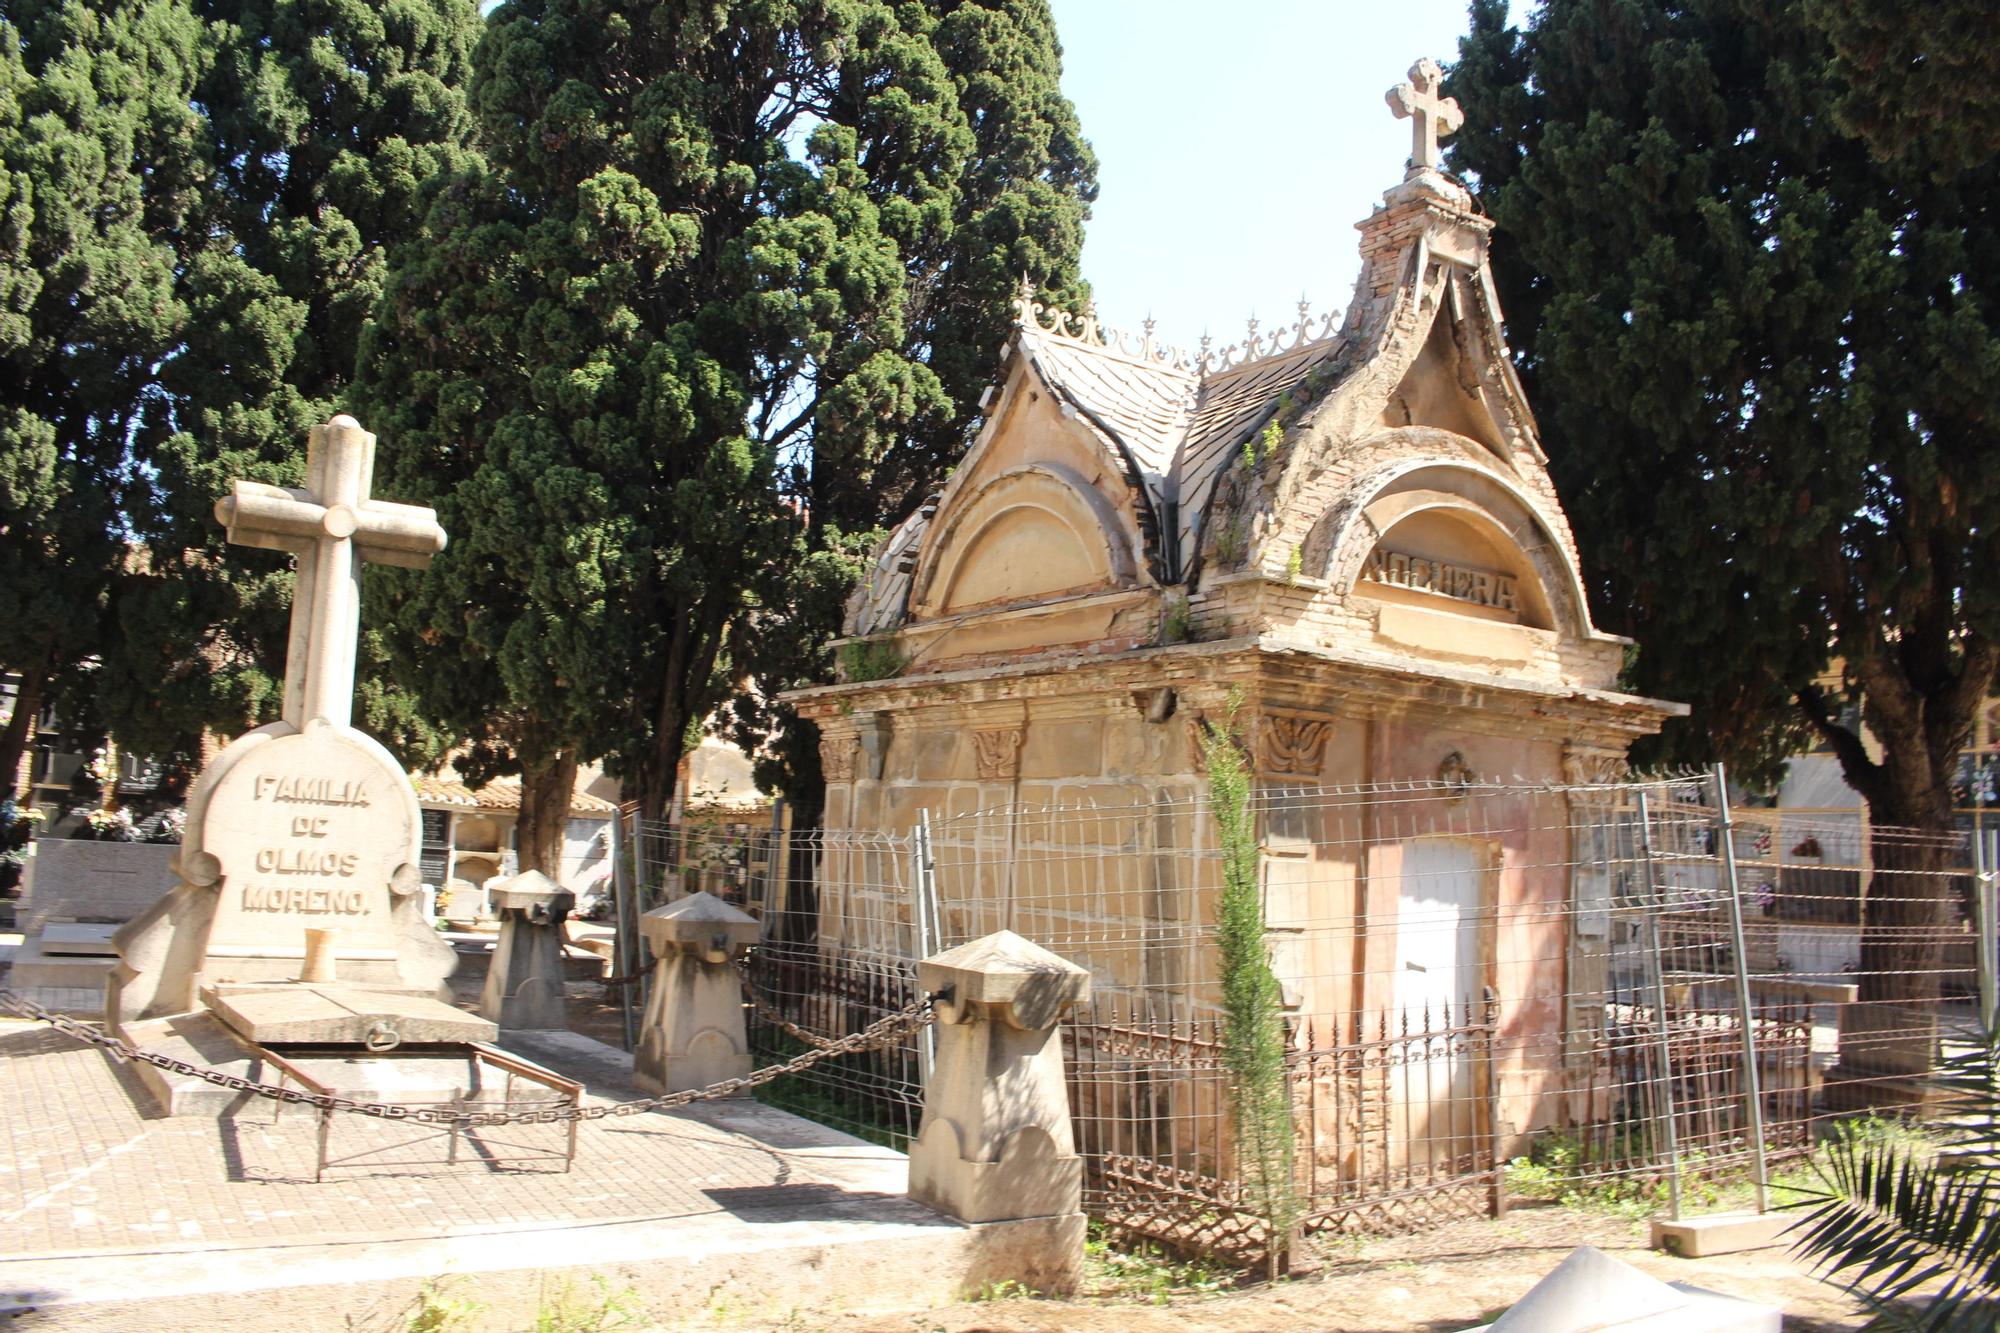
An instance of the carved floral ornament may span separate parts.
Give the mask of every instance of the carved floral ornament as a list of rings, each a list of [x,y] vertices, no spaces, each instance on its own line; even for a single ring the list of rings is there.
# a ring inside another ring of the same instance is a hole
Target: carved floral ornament
[[[1292,714],[1274,713],[1263,715],[1261,729],[1262,751],[1259,771],[1267,775],[1316,779],[1321,775],[1326,744],[1332,733],[1333,719]]]
[[[1629,773],[1628,757],[1622,750],[1565,743],[1562,759],[1564,784],[1570,786],[1604,786],[1622,782]]]
[[[973,731],[977,777],[983,780],[1011,780],[1018,776],[1020,756],[1026,730],[1021,727],[1011,727]]]
[[[1318,781],[1322,773],[1324,754],[1334,728],[1334,718],[1304,714],[1261,712],[1251,716],[1239,714],[1235,740],[1245,754],[1254,772],[1264,777]],[[1207,773],[1206,746],[1210,719],[1203,713],[1187,718],[1186,726],[1191,764],[1195,773]]]
[[[855,774],[855,759],[856,747],[854,739],[848,736],[823,736],[820,743],[820,754],[824,781],[831,783],[852,781]]]

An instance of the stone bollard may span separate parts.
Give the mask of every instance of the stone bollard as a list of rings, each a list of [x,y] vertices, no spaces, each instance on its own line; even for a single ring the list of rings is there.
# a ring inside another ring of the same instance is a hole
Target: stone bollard
[[[639,928],[656,958],[652,987],[634,1060],[634,1081],[640,1088],[655,1092],[682,1091],[749,1074],[751,1067],[741,984],[731,963],[758,940],[757,920],[703,891],[643,914]]]
[[[561,923],[576,903],[573,892],[561,888],[538,871],[529,871],[487,888],[502,923],[482,995],[480,1014],[503,1029],[562,1029],[567,1027],[562,971]]]
[[[910,1197],[973,1226],[967,1290],[1010,1281],[1053,1295],[1074,1291],[1081,1281],[1086,1223],[1081,1210],[1082,1161],[1074,1146],[1058,1021],[1068,1006],[1090,997],[1089,973],[1010,931],[1000,931],[920,962],[918,980],[925,992],[950,995],[937,1003],[937,1057],[917,1138],[910,1150]]]

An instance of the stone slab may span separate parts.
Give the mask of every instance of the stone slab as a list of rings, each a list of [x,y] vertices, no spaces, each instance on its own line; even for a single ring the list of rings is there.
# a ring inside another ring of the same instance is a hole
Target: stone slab
[[[205,1011],[124,1024],[123,1038],[144,1051],[259,1082],[275,1082],[275,1072],[266,1069],[255,1048],[220,1022],[214,1015]],[[163,1070],[145,1062],[133,1061],[125,1065],[139,1080],[162,1114],[169,1117],[192,1116],[220,1116],[253,1104],[251,1096],[184,1074]]]
[[[1781,1213],[1751,1214],[1723,1214],[1672,1221],[1656,1217],[1651,1223],[1651,1244],[1653,1248],[1685,1258],[1699,1258],[1763,1248],[1783,1244],[1782,1234],[1799,1220],[1796,1215]]]
[[[225,1024],[256,1045],[303,1044],[362,1045],[379,1025],[387,1025],[403,1043],[491,1042],[499,1035],[497,1025],[428,996],[350,986],[301,984],[266,988],[217,986],[203,991],[203,998]]]
[[[17,991],[41,988],[85,988],[96,993],[95,1008],[102,1010],[104,980],[109,970],[117,961],[115,957],[82,956],[50,953],[40,936],[30,936],[15,950],[8,969],[8,984]]]
[[[43,927],[38,937],[42,951],[47,954],[77,955],[115,959],[116,953],[112,943],[112,936],[116,928],[115,924],[99,923],[62,923],[50,922]]]
[[[134,918],[174,887],[173,861],[180,849],[172,844],[115,843],[45,838],[31,844],[33,873],[27,880],[19,918],[23,930],[32,933],[55,921],[90,921],[120,923]]]

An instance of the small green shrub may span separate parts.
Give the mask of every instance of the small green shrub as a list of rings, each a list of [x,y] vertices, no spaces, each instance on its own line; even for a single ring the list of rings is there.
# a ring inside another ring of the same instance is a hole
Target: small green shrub
[[[452,1330],[472,1328],[482,1308],[478,1303],[448,1295],[446,1279],[432,1279],[424,1283],[405,1316],[405,1333],[448,1333]]]
[[[552,1295],[546,1287],[533,1325],[534,1333],[606,1333],[610,1330],[640,1327],[644,1319],[634,1290],[628,1286],[614,1292],[601,1276],[593,1275],[591,1281],[596,1290],[594,1298],[586,1296],[579,1302],[567,1280],[558,1284]]]
[[[1193,640],[1195,627],[1193,613],[1189,599],[1184,595],[1177,595],[1167,600],[1162,617],[1161,640],[1163,644],[1187,643]]]
[[[900,675],[909,663],[909,658],[902,652],[893,636],[870,639],[857,639],[844,644],[840,651],[840,664],[844,679],[852,683],[888,679]]]
[[[1129,1248],[1114,1245],[1094,1221],[1085,1248],[1086,1269],[1091,1283],[1100,1295],[1164,1305],[1174,1296],[1211,1296],[1234,1286],[1235,1273],[1201,1258],[1178,1261],[1157,1245],[1146,1241]]]

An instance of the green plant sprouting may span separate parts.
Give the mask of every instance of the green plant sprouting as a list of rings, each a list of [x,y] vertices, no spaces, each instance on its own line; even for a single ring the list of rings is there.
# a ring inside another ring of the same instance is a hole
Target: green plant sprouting
[[[1193,641],[1195,626],[1193,612],[1188,596],[1182,594],[1170,597],[1164,607],[1161,628],[1161,643],[1166,644],[1177,644]]]
[[[1222,877],[1216,910],[1222,1012],[1223,1062],[1229,1074],[1228,1090],[1246,1199],[1266,1223],[1271,1277],[1283,1272],[1299,1212],[1294,1166],[1295,1145],[1290,1094],[1285,1072],[1286,1041],[1281,989],[1270,961],[1258,871],[1258,851],[1248,762],[1233,732],[1241,696],[1232,694],[1222,723],[1206,722],[1203,738],[1210,801],[1218,829]]]
[[[849,640],[840,648],[840,664],[843,678],[851,683],[889,679],[898,675],[909,665],[909,658],[904,654],[893,636]]]

